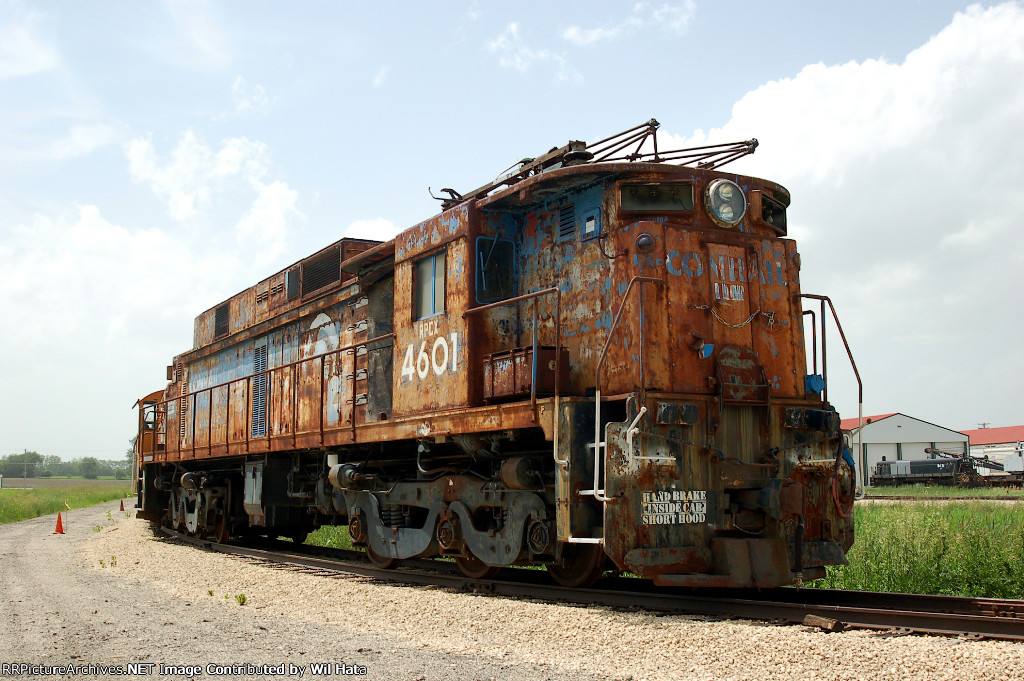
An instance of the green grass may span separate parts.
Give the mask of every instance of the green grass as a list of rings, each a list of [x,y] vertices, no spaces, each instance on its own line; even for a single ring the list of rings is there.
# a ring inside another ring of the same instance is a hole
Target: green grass
[[[337,526],[323,526],[312,532],[308,536],[305,543],[316,546],[320,546],[352,550],[353,548],[347,526],[341,525]]]
[[[90,506],[106,501],[126,497],[130,490],[130,483],[117,487],[106,484],[97,484],[83,483],[79,485],[60,487],[45,487],[30,489],[0,489],[0,524],[15,522],[67,510],[67,506],[78,508]]]
[[[829,567],[825,578],[808,583],[810,587],[977,597],[1024,599],[1024,504],[977,501],[943,503],[857,504],[855,511],[855,543],[848,555],[849,566]]]
[[[961,487],[934,485],[907,485],[903,486],[876,486],[865,488],[866,497],[879,496],[912,496],[925,498],[930,497],[979,497],[977,498],[1016,496],[1024,499],[1024,490],[1016,488]]]

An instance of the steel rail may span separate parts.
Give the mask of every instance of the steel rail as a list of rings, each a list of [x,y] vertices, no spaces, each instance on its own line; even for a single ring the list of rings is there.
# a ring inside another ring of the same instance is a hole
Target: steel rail
[[[778,588],[759,590],[708,589],[696,596],[687,590],[657,587],[645,580],[618,577],[602,579],[598,586],[581,590],[553,585],[542,571],[504,568],[497,579],[480,580],[464,577],[452,563],[430,560],[407,560],[399,569],[380,569],[359,558],[361,552],[291,545],[289,551],[269,550],[234,544],[220,544],[160,528],[168,536],[217,552],[329,572],[345,573],[405,584],[428,585],[514,597],[727,618],[745,618],[789,624],[803,623],[811,616],[840,623],[840,628],[860,628],[902,633],[922,633],[1024,641],[1024,601],[815,589]],[[328,558],[323,555],[341,555],[342,559]],[[281,547],[284,542],[270,542]]]
[[[990,501],[1009,502],[1024,502],[1024,495],[1018,495],[992,496],[988,497],[978,496],[932,496],[890,495],[867,495],[857,501],[874,500],[899,501],[919,501],[923,502],[936,501],[973,501],[986,502]]]

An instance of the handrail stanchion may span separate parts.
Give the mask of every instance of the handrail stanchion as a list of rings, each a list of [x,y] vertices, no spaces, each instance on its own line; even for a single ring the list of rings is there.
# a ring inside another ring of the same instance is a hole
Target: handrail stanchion
[[[230,454],[230,425],[232,413],[231,408],[231,383],[226,388],[226,400],[225,423],[225,434],[224,441],[226,454]]]
[[[319,358],[319,380],[320,388],[318,416],[319,416],[319,425],[320,443],[322,444],[323,440],[324,424],[324,414],[326,407],[324,397],[324,376],[326,369],[325,357],[322,354]]]
[[[861,458],[862,464],[862,475],[866,484],[867,480],[866,459],[863,454],[863,447],[861,437],[861,433],[863,425],[863,383],[844,332],[833,304],[830,297],[813,294],[802,294],[801,297],[820,301],[821,307],[822,331],[822,375],[825,382],[825,387],[823,391],[823,399],[827,402],[827,389],[828,383],[826,363],[827,361],[825,339],[825,304],[827,303],[833,319],[845,348],[858,385],[858,403],[857,456]]]
[[[611,501],[599,487],[601,450],[606,447],[606,443],[601,440],[601,371],[613,338],[622,316],[630,293],[635,283],[649,282],[664,285],[664,280],[652,277],[635,276],[629,282],[620,302],[619,309],[614,319],[603,347],[595,373],[595,439],[593,444],[594,450],[594,487],[592,491],[595,498],[604,503]]]
[[[251,395],[251,376],[245,378],[245,400],[246,404],[245,413],[245,424],[244,422],[246,437],[246,454],[251,451],[250,443],[251,435],[251,417],[250,413]]]

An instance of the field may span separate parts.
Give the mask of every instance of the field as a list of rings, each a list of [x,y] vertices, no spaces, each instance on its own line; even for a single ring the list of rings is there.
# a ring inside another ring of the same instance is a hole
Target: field
[[[855,510],[855,543],[848,556],[849,566],[829,567],[827,577],[808,584],[815,587],[872,591],[1024,599],[1024,504],[980,501],[959,502],[857,503]]]
[[[62,511],[67,511],[67,505],[73,509],[91,506],[102,502],[125,497],[130,491],[130,482],[120,481],[115,485],[108,481],[88,481],[74,480],[75,485],[65,486],[49,486],[30,489],[0,489],[0,524],[15,522]]]
[[[1014,487],[1010,488],[994,487],[963,487],[928,485],[905,485],[903,486],[878,486],[866,487],[865,492],[867,497],[878,496],[910,496],[926,498],[931,497],[969,497],[986,498],[1015,496],[1024,500],[1024,490]]]
[[[132,480],[117,480],[113,478],[106,477],[90,480],[80,477],[46,477],[20,478],[7,476],[3,476],[0,488],[4,489],[21,488],[68,487],[75,487],[83,485],[113,487],[119,489],[131,486]]]

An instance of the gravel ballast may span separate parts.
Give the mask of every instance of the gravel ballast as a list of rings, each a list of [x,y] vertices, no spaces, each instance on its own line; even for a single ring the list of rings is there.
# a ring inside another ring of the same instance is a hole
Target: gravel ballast
[[[204,551],[155,536],[148,524],[117,512],[105,515],[116,503],[95,508],[93,519],[78,511],[77,532],[65,537],[43,534],[39,519],[0,528],[0,627],[0,661],[68,662],[73,654],[82,662],[120,663],[139,661],[190,664],[241,662],[306,664],[325,661],[364,665],[370,679],[757,679],[988,679],[1005,681],[1024,678],[1024,644],[926,636],[897,636],[860,630],[829,634],[800,626],[780,627],[758,622],[729,621],[527,601],[376,582],[358,577],[330,576]]]

